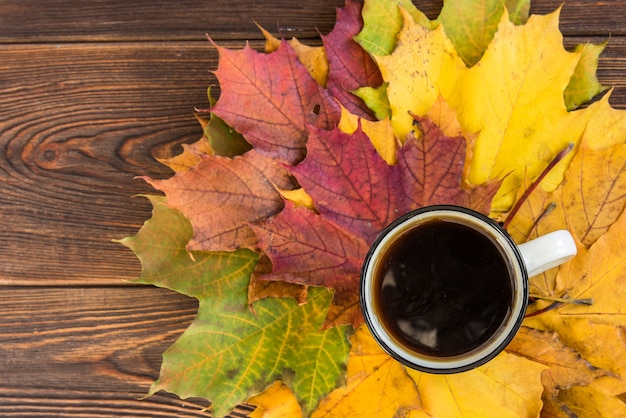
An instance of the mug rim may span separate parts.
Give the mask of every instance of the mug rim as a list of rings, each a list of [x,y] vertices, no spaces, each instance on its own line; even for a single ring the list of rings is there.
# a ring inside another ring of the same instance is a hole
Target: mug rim
[[[481,213],[465,207],[454,205],[430,205],[413,210],[397,218],[380,232],[370,247],[361,269],[360,292],[360,303],[365,322],[377,343],[393,358],[408,367],[425,372],[436,374],[451,374],[470,370],[486,363],[499,354],[511,341],[517,333],[525,316],[528,303],[529,285],[528,275],[522,255],[517,245],[505,230],[496,221]],[[386,240],[394,239],[403,232],[410,230],[415,222],[436,217],[432,212],[446,214],[452,218],[468,220],[474,225],[486,226],[482,232],[501,248],[512,267],[515,276],[513,282],[513,304],[511,312],[495,334],[478,347],[466,353],[454,356],[440,357],[413,353],[398,343],[385,331],[373,309],[373,280],[367,278],[373,267],[372,258]]]

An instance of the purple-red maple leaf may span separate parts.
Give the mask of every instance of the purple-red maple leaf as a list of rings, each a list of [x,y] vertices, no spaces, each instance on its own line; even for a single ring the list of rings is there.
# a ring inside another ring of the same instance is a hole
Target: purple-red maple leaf
[[[328,35],[322,36],[324,47],[329,65],[329,72],[326,86],[331,95],[335,98],[351,113],[361,117],[372,118],[373,114],[360,98],[350,92],[361,87],[379,87],[383,82],[382,76],[378,67],[372,57],[353,39],[363,28],[361,13],[362,5],[351,0],[347,0],[344,7],[337,9],[336,23],[333,29]]]
[[[491,199],[499,184],[490,184],[470,189],[463,187],[462,178],[465,155],[465,139],[461,137],[448,138],[428,119],[416,118],[424,138],[419,140],[411,136],[398,151],[398,164],[389,166],[379,155],[362,129],[348,135],[338,130],[313,130],[307,145],[307,157],[301,164],[287,168],[314,200],[316,211],[304,208],[295,208],[289,204],[278,214],[252,227],[260,239],[259,246],[269,257],[273,265],[272,272],[261,277],[266,280],[279,280],[306,285],[324,286],[335,289],[334,300],[325,326],[349,323],[357,327],[363,321],[359,306],[358,286],[361,267],[369,246],[381,230],[399,216],[418,207],[435,204],[455,204],[473,208],[484,213],[488,212]]]

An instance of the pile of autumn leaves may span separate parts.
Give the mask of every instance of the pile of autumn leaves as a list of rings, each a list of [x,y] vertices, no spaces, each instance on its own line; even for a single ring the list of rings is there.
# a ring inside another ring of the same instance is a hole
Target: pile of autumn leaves
[[[138,234],[121,241],[140,258],[143,269],[139,282],[165,287],[199,299],[198,317],[174,345],[166,351],[160,377],[150,390],[211,399],[217,417],[245,401],[257,406],[254,415],[376,416],[569,416],[626,416],[626,406],[620,399],[626,391],[626,320],[626,244],[621,238],[626,230],[626,113],[610,108],[607,95],[587,107],[579,108],[604,90],[594,75],[603,45],[584,45],[569,53],[563,48],[557,13],[528,17],[529,1],[493,1],[447,0],[437,21],[430,21],[409,2],[367,0],[363,6],[350,0],[338,11],[336,29],[322,37],[323,47],[312,47],[267,36],[266,51],[219,49],[220,61],[216,73],[222,92],[206,118],[200,117],[205,135],[180,155],[161,161],[176,172],[167,180],[146,180],[166,196],[149,196],[155,210]],[[527,187],[568,143],[575,147],[548,175],[506,224],[515,241],[522,242],[555,229],[568,228],[578,240],[579,254],[572,262],[531,279],[531,292],[548,298],[593,299],[591,307],[538,300],[530,309],[544,312],[528,319],[505,353],[476,370],[456,375],[430,375],[405,368],[380,350],[363,324],[358,301],[359,272],[365,253],[378,232],[401,213],[427,204],[450,203],[471,207],[503,220]]]

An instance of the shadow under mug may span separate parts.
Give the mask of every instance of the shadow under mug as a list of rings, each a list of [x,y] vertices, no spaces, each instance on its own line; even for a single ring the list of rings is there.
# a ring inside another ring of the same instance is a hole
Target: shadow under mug
[[[500,225],[485,215],[463,207],[448,205],[425,206],[408,213],[396,220],[380,233],[368,252],[361,273],[360,301],[366,323],[375,339],[386,352],[406,366],[426,372],[441,374],[466,371],[482,365],[493,358],[504,349],[517,333],[525,316],[529,296],[528,279],[569,260],[576,254],[576,246],[570,233],[565,230],[556,231],[518,246]]]

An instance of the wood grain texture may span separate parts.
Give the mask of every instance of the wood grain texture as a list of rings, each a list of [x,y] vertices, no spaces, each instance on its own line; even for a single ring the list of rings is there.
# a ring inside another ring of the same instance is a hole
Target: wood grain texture
[[[61,42],[141,40],[145,41],[202,40],[207,32],[216,40],[261,38],[254,22],[271,29],[279,28],[285,35],[308,38],[317,36],[318,30],[325,33],[333,27],[335,16],[335,7],[343,5],[341,0],[300,1],[280,0],[267,1],[225,0],[198,1],[192,0],[169,0],[148,2],[139,0],[121,1],[93,0],[85,1],[27,0],[4,0],[0,3],[2,11],[0,18],[0,42]]]
[[[248,38],[254,48],[262,48],[261,36],[252,19],[277,34],[299,37],[309,44],[319,45],[318,34],[332,30],[336,9],[344,0],[297,2],[289,0],[251,1],[172,1],[149,2],[112,0],[68,1],[0,0],[0,318],[0,417],[34,416],[38,417],[207,416],[205,400],[182,401],[167,393],[141,400],[158,374],[162,352],[181,334],[195,316],[197,301],[162,289],[128,284],[122,280],[138,276],[140,264],[129,250],[110,240],[134,233],[151,214],[147,200],[131,196],[152,191],[137,175],[165,178],[172,173],[153,158],[180,152],[180,144],[194,141],[202,134],[192,109],[207,105],[206,88],[217,81],[210,71],[217,67],[217,53],[204,36],[208,33],[224,47],[242,47]],[[604,84],[615,87],[610,103],[626,110],[626,0],[603,1],[567,0],[560,15],[567,48],[588,41],[599,43],[612,36],[600,62],[599,77]],[[560,6],[561,0],[534,0],[532,12],[545,14]],[[431,18],[437,16],[442,0],[415,1]],[[233,414],[241,417],[251,410],[243,406]]]
[[[626,35],[626,27],[624,19],[626,15],[626,4],[620,0],[544,0],[531,2],[531,13],[542,14],[547,14],[561,7],[560,20],[560,28],[564,35],[568,37],[575,36],[605,36],[609,35],[616,36],[622,36]]]

